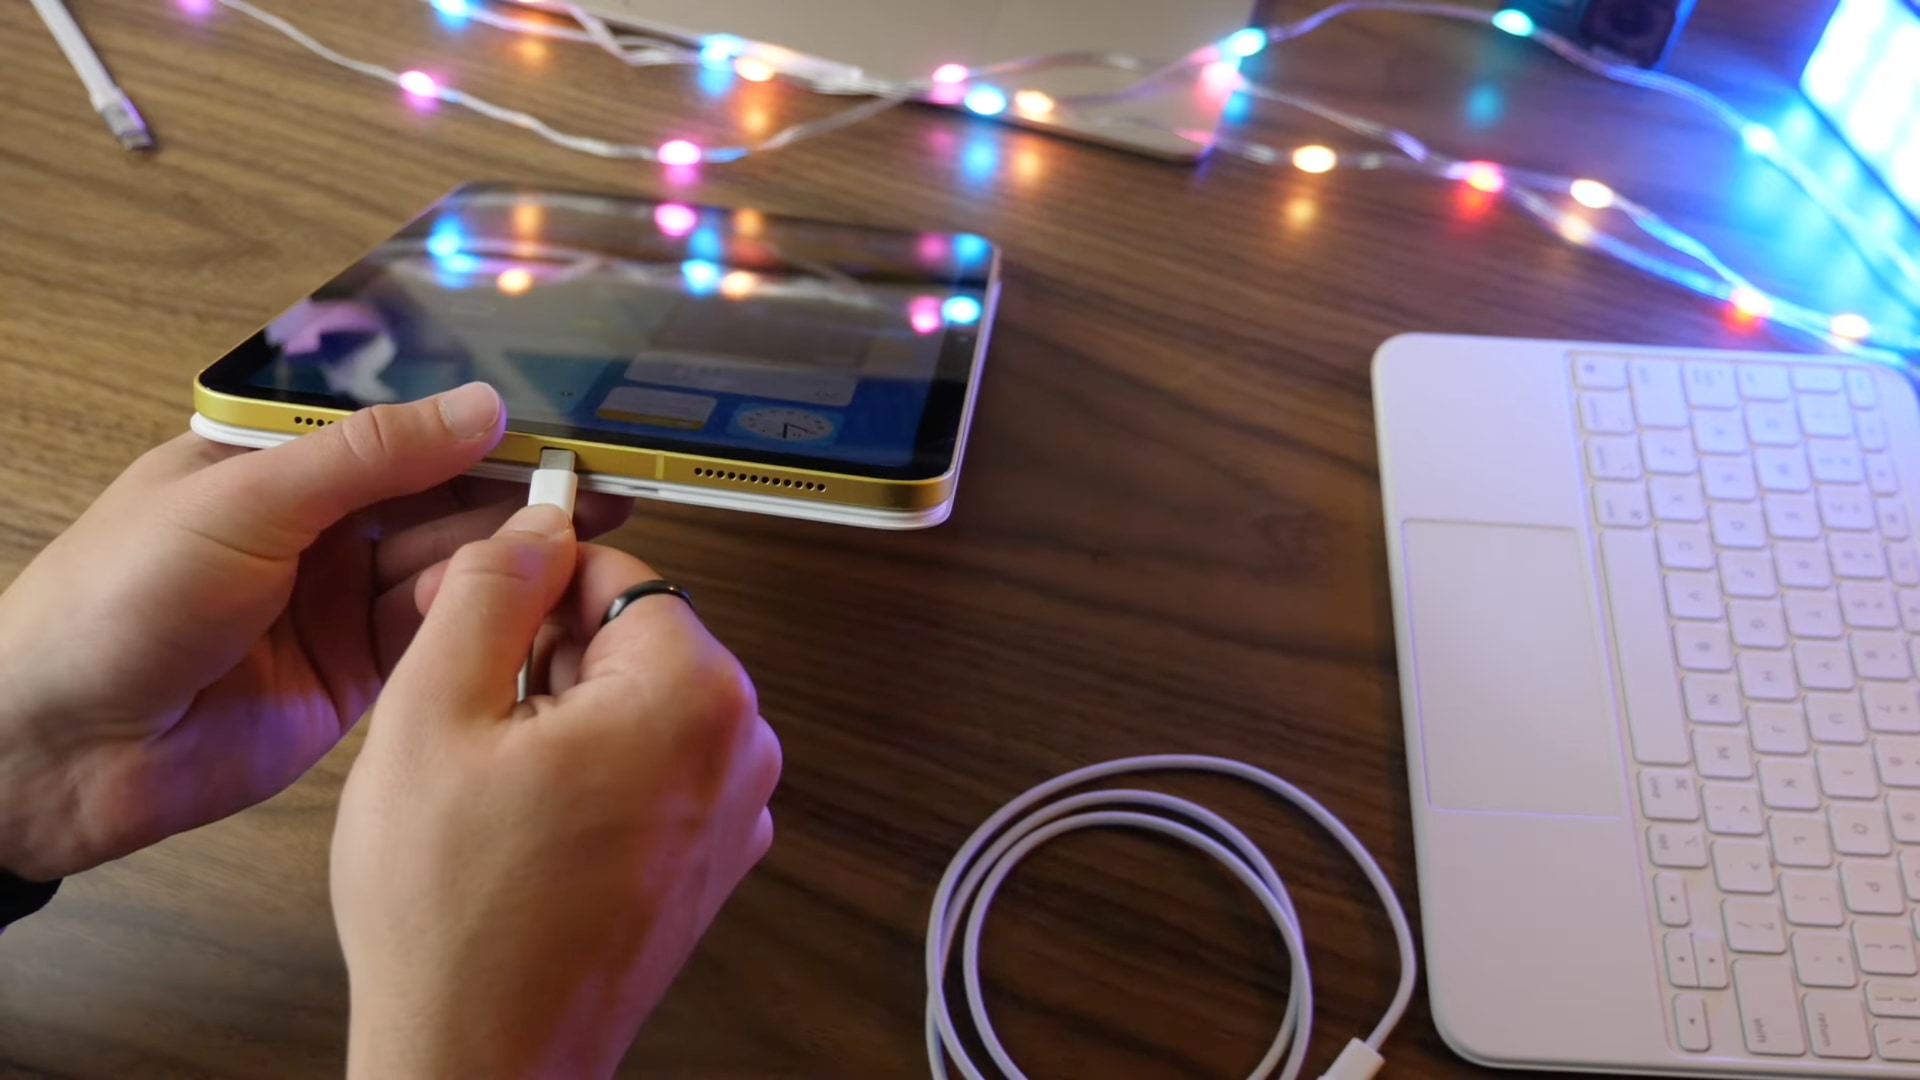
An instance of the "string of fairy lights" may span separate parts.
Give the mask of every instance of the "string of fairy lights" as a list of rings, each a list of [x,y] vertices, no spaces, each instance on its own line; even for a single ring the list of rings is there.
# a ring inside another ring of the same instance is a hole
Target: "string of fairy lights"
[[[271,28],[330,63],[394,85],[416,103],[444,102],[523,129],[570,150],[607,158],[646,161],[677,169],[728,163],[827,134],[915,100],[959,107],[980,116],[1049,121],[1073,117],[1078,109],[1161,91],[1177,80],[1302,110],[1385,148],[1356,154],[1315,143],[1282,149],[1217,133],[1181,133],[1235,159],[1310,172],[1398,169],[1464,185],[1491,198],[1504,198],[1565,240],[1732,306],[1740,317],[1801,331],[1847,352],[1889,361],[1920,351],[1920,331],[1871,322],[1859,313],[1823,311],[1762,290],[1703,242],[1599,179],[1558,175],[1440,154],[1410,133],[1245,78],[1241,62],[1353,12],[1388,12],[1465,21],[1537,43],[1573,65],[1610,80],[1674,97],[1706,112],[1813,201],[1896,296],[1920,296],[1920,263],[1884,231],[1868,226],[1841,195],[1783,148],[1776,134],[1707,90],[1673,76],[1604,61],[1511,8],[1499,12],[1420,0],[1343,0],[1293,23],[1244,29],[1166,64],[1115,54],[1066,54],[1025,58],[976,67],[949,63],[910,83],[872,79],[855,68],[727,34],[689,43],[666,38],[565,0],[423,0],[449,19],[549,40],[590,45],[632,67],[691,66],[728,70],[747,82],[787,81],[819,94],[865,98],[851,107],[744,143],[703,146],[683,137],[651,144],[623,143],[562,131],[533,114],[495,104],[416,69],[397,71],[343,54],[285,19],[244,0],[212,0]],[[1059,98],[1019,86],[1019,78],[1049,69],[1105,67],[1137,76],[1125,91]],[[1623,239],[1611,226],[1627,225],[1644,243]]]

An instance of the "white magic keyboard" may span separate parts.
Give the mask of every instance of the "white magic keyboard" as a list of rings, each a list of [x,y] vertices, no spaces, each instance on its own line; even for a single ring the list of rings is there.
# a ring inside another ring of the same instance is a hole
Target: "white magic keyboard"
[[[1698,362],[1575,352],[1571,370],[1633,750],[1656,940],[1663,948],[1672,1037],[1683,1050],[1702,1055],[1815,1061],[1920,1063],[1920,636],[1920,562],[1874,379],[1863,370],[1815,364]]]

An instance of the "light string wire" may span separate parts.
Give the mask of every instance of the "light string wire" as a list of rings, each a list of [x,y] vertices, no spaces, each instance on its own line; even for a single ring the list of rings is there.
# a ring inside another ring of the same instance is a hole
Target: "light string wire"
[[[1359,12],[1400,13],[1490,25],[1528,39],[1588,73],[1686,101],[1712,116],[1791,181],[1827,215],[1848,243],[1907,309],[1920,293],[1920,263],[1882,231],[1870,227],[1817,175],[1781,148],[1773,133],[1712,93],[1680,78],[1599,59],[1566,38],[1527,23],[1522,33],[1483,9],[1413,0],[1343,0],[1296,21],[1245,31],[1167,64],[1111,53],[1067,53],[1017,59],[959,71],[957,84],[942,85],[941,77],[898,83],[870,79],[845,66],[812,62],[780,49],[738,40],[721,56],[658,36],[647,28],[598,15],[569,0],[514,0],[503,11],[478,0],[422,0],[440,11],[506,31],[592,45],[633,67],[759,62],[770,76],[782,76],[820,94],[868,96],[870,100],[820,119],[791,125],[755,142],[702,148],[681,139],[657,146],[617,142],[561,131],[534,115],[499,105],[416,72],[399,72],[344,55],[287,21],[245,0],[215,0],[218,4],[265,25],[329,63],[399,86],[413,96],[444,101],[530,132],[564,148],[606,158],[656,162],[670,166],[729,162],[837,131],[914,100],[949,92],[951,104],[987,79],[1060,68],[1104,67],[1141,75],[1120,91],[1047,99],[1047,108],[1068,112],[1144,95],[1176,75],[1225,65],[1230,89],[1307,112],[1355,134],[1394,146],[1404,156],[1335,154],[1322,146],[1287,153],[1227,136],[1212,138],[1214,148],[1261,165],[1299,164],[1305,150],[1324,155],[1315,170],[1405,167],[1435,177],[1477,184],[1475,170],[1490,170],[1489,193],[1502,196],[1566,240],[1708,297],[1730,302],[1743,314],[1812,336],[1842,351],[1890,362],[1920,351],[1920,332],[1871,324],[1855,315],[1833,316],[1764,292],[1718,257],[1707,244],[1603,184],[1440,156],[1411,134],[1239,76],[1238,59],[1306,35],[1337,18]],[[1576,181],[1607,190],[1607,207],[1645,236],[1697,266],[1660,256],[1605,232],[1556,202]],[[1006,110],[1007,96],[995,90],[990,114]],[[1244,35],[1257,35],[1250,48],[1225,50]],[[512,14],[519,7],[539,17]]]

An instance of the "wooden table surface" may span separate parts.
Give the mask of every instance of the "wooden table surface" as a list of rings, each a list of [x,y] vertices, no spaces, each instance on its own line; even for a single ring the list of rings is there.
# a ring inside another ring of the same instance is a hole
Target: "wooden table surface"
[[[164,142],[152,158],[117,150],[26,4],[0,4],[0,574],[6,581],[136,455],[184,427],[193,373],[457,182],[483,178],[638,192],[887,226],[980,232],[1006,247],[1006,287],[956,516],[940,530],[899,535],[652,504],[614,539],[697,591],[711,625],[746,661],[787,750],[775,852],[739,892],[627,1060],[633,1077],[870,1077],[923,1076],[921,950],[927,905],[950,852],[1003,801],[1062,770],[1123,755],[1179,751],[1236,756],[1303,783],[1375,850],[1410,907],[1417,898],[1368,379],[1370,355],[1392,333],[1416,330],[1735,347],[1805,347],[1546,235],[1513,208],[1392,172],[1312,176],[1221,160],[1191,170],[915,108],[675,186],[652,167],[582,158],[457,109],[410,110],[388,88],[325,65],[255,23],[190,0],[75,0],[77,12]],[[324,885],[329,830],[356,736],[293,789],[260,808],[70,881],[52,909],[0,937],[0,1075],[40,1077],[328,1077],[342,1072],[347,997]],[[1004,892],[984,950],[992,1002],[1008,1045],[1035,1077],[1242,1077],[1260,1056],[1288,989],[1283,954],[1259,910],[1218,867],[1152,838],[1085,834],[1038,854]],[[1370,14],[1333,27],[1251,70],[1416,128],[1444,148],[1601,175],[1763,259],[1755,273],[1818,278],[1771,242],[1787,211],[1746,213],[1722,191],[1784,198],[1686,112],[1574,72],[1525,44],[1465,27]],[[424,5],[398,0],[263,1],[349,53],[397,67],[431,63],[464,86],[585,131],[639,139],[769,125],[828,107],[772,84],[709,101],[686,73],[626,71],[581,46],[534,46],[480,27],[449,33]],[[1353,866],[1312,826],[1231,783],[1173,777],[1164,787],[1205,797],[1273,852],[1298,900],[1313,956],[1320,1013],[1310,1076],[1377,1019],[1397,975],[1386,923]],[[1491,1076],[1449,1055],[1422,995],[1388,1052],[1392,1076]],[[1688,59],[1753,42],[1755,4],[1707,0],[1682,70],[1737,71],[1755,93],[1758,68]],[[1265,106],[1245,123],[1280,146],[1331,133]]]

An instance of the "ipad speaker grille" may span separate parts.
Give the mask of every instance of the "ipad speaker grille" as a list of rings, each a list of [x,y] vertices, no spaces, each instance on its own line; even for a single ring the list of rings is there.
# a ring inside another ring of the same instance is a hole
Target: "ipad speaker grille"
[[[332,418],[309,417],[296,415],[294,419],[295,426],[312,427],[326,426],[335,422]]]
[[[827,492],[827,485],[819,482],[772,476],[742,471],[697,467],[692,471],[696,477],[750,485],[764,488],[817,493]]]

